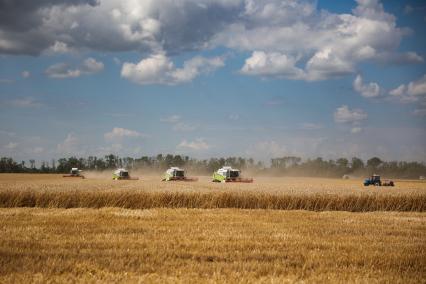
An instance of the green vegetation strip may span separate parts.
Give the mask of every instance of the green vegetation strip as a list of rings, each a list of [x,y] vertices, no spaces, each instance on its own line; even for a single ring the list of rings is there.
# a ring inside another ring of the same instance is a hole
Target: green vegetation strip
[[[297,210],[324,211],[344,211],[357,212],[380,211],[422,212],[426,211],[426,194],[397,195],[386,196],[377,194],[363,195],[348,195],[326,194],[299,195],[293,194],[282,195],[247,193],[187,193],[165,192],[156,193],[124,191],[117,192],[71,191],[66,192],[38,191],[6,191],[0,191],[0,207],[6,208],[21,207],[62,208],[91,208],[114,207],[133,209],[164,208],[225,208],[258,209]]]

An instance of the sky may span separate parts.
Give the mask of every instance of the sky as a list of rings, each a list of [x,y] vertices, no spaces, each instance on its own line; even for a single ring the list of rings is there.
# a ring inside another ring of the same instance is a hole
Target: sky
[[[369,0],[346,1],[242,0],[126,0],[38,0],[0,0],[0,156],[12,157],[18,161],[32,159],[48,161],[62,157],[114,154],[133,157],[150,156],[160,153],[182,154],[197,158],[240,156],[266,161],[274,157],[294,155],[304,158],[322,157],[327,159],[359,157],[365,159],[377,156],[384,160],[426,161],[426,5],[423,1]]]

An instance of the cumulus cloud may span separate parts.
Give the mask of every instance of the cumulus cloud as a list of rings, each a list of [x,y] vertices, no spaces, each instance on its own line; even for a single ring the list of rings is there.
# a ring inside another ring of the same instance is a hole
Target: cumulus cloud
[[[79,77],[83,75],[89,75],[97,73],[104,69],[104,63],[97,61],[93,58],[86,58],[78,67],[74,67],[66,63],[59,63],[52,65],[46,69],[45,73],[48,77],[56,79],[73,78]]]
[[[396,98],[403,102],[413,102],[426,97],[426,74],[417,80],[410,82],[407,84],[402,84],[394,89],[390,90],[388,94],[395,98]]]
[[[124,138],[128,137],[133,138],[137,137],[141,137],[145,136],[141,133],[137,131],[123,128],[115,127],[111,131],[104,134],[104,138],[108,140],[111,140]]]
[[[160,84],[173,85],[191,81],[199,75],[213,71],[218,68],[224,66],[224,59],[220,57],[206,58],[199,56],[193,58],[189,60],[185,61],[182,68],[176,68],[171,60],[166,55],[159,53],[142,60],[137,64],[126,62],[122,65],[121,76],[131,81],[142,85],[151,84]]]
[[[90,50],[106,52],[138,51],[145,57],[141,62],[123,64],[122,76],[141,84],[176,84],[190,81],[204,71],[201,66],[210,66],[213,70],[224,62],[210,63],[200,57],[177,69],[167,57],[188,51],[212,48],[221,46],[251,53],[241,70],[241,74],[305,80],[322,80],[353,73],[359,63],[366,60],[397,64],[422,62],[424,58],[413,52],[398,52],[401,39],[409,33],[407,29],[398,27],[394,16],[385,12],[381,3],[374,0],[358,0],[355,9],[350,13],[340,14],[319,10],[314,0],[267,0],[263,1],[243,0],[193,0],[171,1],[165,0],[147,1],[84,0],[60,1],[6,1],[2,0],[0,15],[0,53],[27,54],[39,54],[47,49],[58,54],[74,50]],[[65,76],[78,76],[74,69],[66,69]]]
[[[366,119],[367,119],[368,115],[361,109],[352,109],[352,110],[346,105],[342,105],[341,107],[337,108],[335,112],[334,113],[334,119],[336,123],[343,123],[356,124]]]
[[[276,52],[266,53],[262,51],[254,51],[251,56],[246,60],[244,65],[241,69],[241,73],[247,75],[271,76],[287,78],[294,79],[301,79],[305,75],[303,71],[295,66],[297,59],[289,57],[284,54],[278,53]]]
[[[363,78],[358,74],[355,79],[353,83],[353,87],[355,91],[361,94],[362,96],[367,98],[376,97],[380,95],[380,86],[376,83],[375,82],[365,83],[364,85]]]
[[[196,151],[207,150],[211,147],[203,138],[198,138],[193,141],[189,141],[185,140],[181,141],[181,143],[176,147],[178,148],[187,149]]]

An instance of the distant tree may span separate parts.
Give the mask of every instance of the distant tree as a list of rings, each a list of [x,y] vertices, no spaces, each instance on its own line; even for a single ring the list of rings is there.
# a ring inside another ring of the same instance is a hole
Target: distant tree
[[[383,163],[383,162],[380,158],[376,157],[374,157],[370,159],[367,162],[367,167],[374,169],[377,169],[379,165]]]
[[[364,162],[360,159],[356,157],[353,157],[351,161],[351,170],[354,171],[360,170],[364,168]]]

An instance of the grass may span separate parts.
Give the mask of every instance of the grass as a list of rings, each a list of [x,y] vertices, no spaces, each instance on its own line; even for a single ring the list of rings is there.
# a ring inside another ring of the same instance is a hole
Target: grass
[[[93,209],[60,209],[15,208],[0,210],[0,283],[15,282],[161,282],[254,282],[277,283],[296,282],[423,283],[426,275],[426,221],[423,213],[376,212],[370,213],[292,211],[272,210],[198,209],[166,209],[132,210],[115,208]]]

